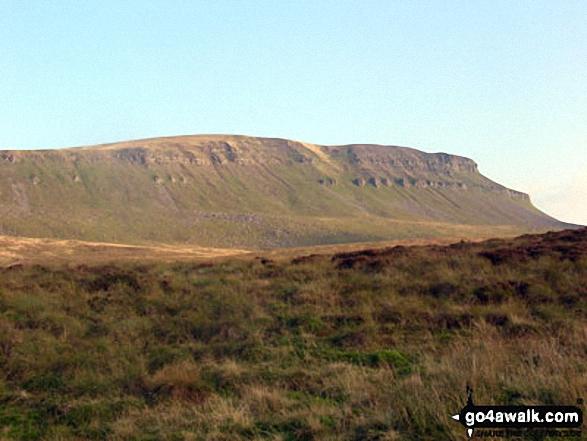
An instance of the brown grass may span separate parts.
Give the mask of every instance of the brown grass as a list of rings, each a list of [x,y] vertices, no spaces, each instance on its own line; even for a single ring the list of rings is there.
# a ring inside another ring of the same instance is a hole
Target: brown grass
[[[212,262],[180,262],[79,266],[28,266],[0,270],[0,437],[8,439],[67,439],[358,440],[407,440],[466,439],[464,429],[449,417],[465,404],[465,385],[473,386],[477,404],[526,405],[572,405],[587,393],[587,280],[587,229],[505,240],[438,246],[371,249],[297,259],[223,259]]]
[[[143,262],[147,261],[160,262],[207,260],[214,258],[247,254],[248,250],[214,248],[193,246],[167,245],[160,244],[149,246],[139,246],[69,240],[41,239],[4,236],[0,236],[0,266],[6,267],[17,264],[52,264],[56,265],[69,264],[101,264],[109,262]]]

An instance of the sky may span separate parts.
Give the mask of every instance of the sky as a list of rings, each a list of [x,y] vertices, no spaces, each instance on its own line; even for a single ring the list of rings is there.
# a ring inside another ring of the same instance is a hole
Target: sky
[[[529,193],[534,205],[560,220],[587,225],[587,1],[495,0],[486,1],[350,0],[252,0],[126,1],[94,0],[0,0],[0,149],[43,149],[89,145],[150,137],[192,134],[236,134],[285,138],[326,145],[369,143],[408,146],[428,152],[444,152],[473,158],[484,175],[508,187]]]

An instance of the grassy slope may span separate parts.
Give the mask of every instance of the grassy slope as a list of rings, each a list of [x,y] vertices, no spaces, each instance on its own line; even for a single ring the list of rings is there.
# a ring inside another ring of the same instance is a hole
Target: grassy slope
[[[572,404],[587,392],[587,372],[585,362],[587,318],[587,230],[505,241],[379,250],[274,262],[250,259],[208,263],[127,264],[73,268],[38,266],[2,271],[0,279],[0,437],[10,439],[122,439],[291,440],[297,439],[396,440],[466,439],[464,429],[449,417],[465,405],[465,383],[473,385],[477,404]]]
[[[419,188],[356,186],[353,179],[405,173],[391,165],[378,163],[393,151],[383,146],[355,148],[364,158],[361,163],[345,154],[289,141],[219,136],[214,142],[200,136],[168,139],[138,141],[108,146],[40,152],[5,152],[3,156],[17,159],[0,161],[0,233],[36,237],[48,237],[126,243],[187,243],[212,247],[281,247],[439,236],[515,234],[535,229],[560,228],[560,223],[538,211],[529,201],[512,198],[489,188],[493,183],[479,174],[455,170],[450,176],[417,170],[410,172],[415,178],[459,182],[468,186],[468,190],[453,188]],[[433,156],[417,152],[418,157],[409,160],[422,163]],[[335,185],[321,185],[319,181],[326,178],[337,180]],[[238,154],[225,151],[228,140]],[[223,163],[210,162],[215,158]]]

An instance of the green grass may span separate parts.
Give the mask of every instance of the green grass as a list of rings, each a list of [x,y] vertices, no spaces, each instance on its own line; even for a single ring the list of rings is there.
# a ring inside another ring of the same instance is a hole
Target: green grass
[[[192,136],[174,139],[144,140],[110,147],[12,152],[17,162],[0,162],[0,234],[30,237],[46,237],[135,244],[160,243],[188,244],[213,247],[278,248],[413,238],[417,237],[493,236],[559,228],[561,224],[536,209],[529,201],[510,198],[497,190],[491,191],[478,187],[495,184],[480,174],[452,170],[450,175],[425,169],[436,156],[415,152],[413,170],[383,162],[390,155],[401,155],[381,145],[360,163],[353,162],[340,153],[328,153],[319,158],[312,150],[294,142],[246,137],[222,137],[212,141]],[[358,177],[402,176],[409,172],[420,180],[466,183],[471,188],[417,188],[357,186],[352,183]],[[242,163],[229,161],[223,142],[230,142]],[[336,185],[320,185],[325,177],[336,179]],[[222,164],[210,164],[212,156],[225,158]],[[200,165],[188,161],[197,156]]]
[[[587,392],[586,338],[587,318],[587,261],[550,253],[513,264],[494,264],[479,251],[514,247],[504,242],[446,247],[417,247],[393,254],[318,257],[296,264],[286,261],[228,260],[211,264],[194,263],[126,264],[92,267],[33,266],[0,274],[0,437],[8,439],[142,439],[291,439],[412,440],[465,439],[463,428],[449,418],[465,404],[465,384],[473,385],[477,404],[573,404]]]

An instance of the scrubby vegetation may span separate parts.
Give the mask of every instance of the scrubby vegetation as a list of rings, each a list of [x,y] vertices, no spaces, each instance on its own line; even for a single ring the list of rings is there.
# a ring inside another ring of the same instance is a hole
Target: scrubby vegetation
[[[316,439],[393,440],[464,439],[464,428],[449,418],[465,404],[465,384],[473,386],[478,404],[573,404],[587,393],[587,229],[476,244],[385,249],[324,256],[308,256],[288,261],[253,259],[202,264],[193,263],[63,267],[37,266],[4,270],[0,275],[0,439],[114,439],[309,440]]]

